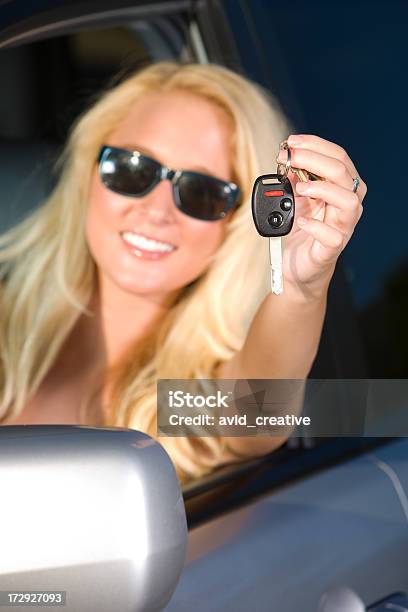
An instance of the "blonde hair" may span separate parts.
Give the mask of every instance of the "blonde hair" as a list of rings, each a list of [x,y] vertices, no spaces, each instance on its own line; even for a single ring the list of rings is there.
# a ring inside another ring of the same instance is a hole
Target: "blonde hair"
[[[48,199],[25,219],[0,237],[0,388],[2,393],[0,420],[17,416],[38,388],[82,314],[91,314],[87,310],[96,282],[96,266],[87,245],[84,228],[88,189],[99,149],[139,97],[149,92],[183,90],[202,96],[223,109],[232,120],[232,174],[242,190],[242,203],[231,215],[224,240],[204,274],[182,290],[179,297],[144,343],[129,350],[105,377],[111,390],[108,408],[101,424],[105,426],[136,428],[156,438],[156,379],[199,379],[212,378],[219,363],[229,359],[242,347],[252,318],[268,291],[268,258],[266,242],[257,234],[252,220],[250,198],[254,180],[258,175],[275,171],[275,158],[280,141],[288,135],[290,126],[274,98],[243,77],[221,66],[159,62],[135,73],[99,94],[92,106],[73,123],[67,143],[55,166],[62,171],[58,182]],[[227,455],[221,439],[213,437],[160,437],[159,441],[168,452],[182,481],[197,477],[213,470]]]

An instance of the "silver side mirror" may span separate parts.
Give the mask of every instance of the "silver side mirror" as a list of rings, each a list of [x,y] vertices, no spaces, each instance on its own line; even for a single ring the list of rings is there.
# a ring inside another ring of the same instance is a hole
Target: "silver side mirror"
[[[7,603],[8,594],[25,593],[26,599],[15,599],[14,606],[29,601],[27,593],[48,593],[36,603],[53,609],[62,598],[65,612],[127,612],[160,610],[167,604],[176,586],[184,563],[187,541],[187,529],[184,505],[178,479],[172,463],[161,445],[145,434],[129,429],[113,429],[58,425],[0,426],[0,524],[1,528],[0,551],[0,605]],[[65,592],[56,599],[51,597],[50,592]]]

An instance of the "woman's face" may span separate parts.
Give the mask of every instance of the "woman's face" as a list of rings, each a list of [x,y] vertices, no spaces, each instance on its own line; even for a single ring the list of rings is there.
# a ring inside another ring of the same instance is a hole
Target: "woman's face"
[[[110,191],[100,180],[96,164],[90,189],[86,223],[86,236],[91,253],[98,267],[100,281],[107,280],[126,292],[141,295],[154,295],[160,300],[194,280],[206,269],[211,256],[222,242],[228,217],[215,221],[203,221],[188,216],[175,207],[171,183],[167,180],[162,181],[149,193],[142,197],[128,197]],[[146,95],[134,104],[130,112],[108,138],[104,144],[141,151],[172,169],[198,170],[227,181],[232,180],[231,174],[229,141],[231,136],[229,120],[222,110],[203,98],[187,92],[178,91],[164,94],[153,93]],[[130,232],[136,236],[141,235],[173,246],[171,251],[161,255],[144,252],[141,248],[130,247],[123,237],[123,232]]]

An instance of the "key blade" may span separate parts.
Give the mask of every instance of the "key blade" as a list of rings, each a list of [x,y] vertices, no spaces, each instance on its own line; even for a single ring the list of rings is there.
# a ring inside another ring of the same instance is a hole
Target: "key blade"
[[[307,182],[308,180],[308,173],[304,170],[302,169],[292,168],[292,170],[298,177],[302,182]]]
[[[279,237],[273,237],[269,239],[270,266],[271,268],[271,284],[272,292],[277,295],[281,294],[283,290],[282,257],[282,239]]]
[[[301,181],[306,182],[310,180],[314,181],[319,180],[325,180],[324,178],[310,171],[307,171],[303,169],[297,168],[292,168],[292,170],[298,177]]]

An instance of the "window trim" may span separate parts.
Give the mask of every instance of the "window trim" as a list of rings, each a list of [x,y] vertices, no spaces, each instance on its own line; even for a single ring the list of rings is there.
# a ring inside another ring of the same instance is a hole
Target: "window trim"
[[[328,439],[311,449],[303,448],[291,449],[285,446],[263,457],[222,468],[203,478],[183,487],[183,494],[189,530],[225,514],[229,513],[271,495],[276,491],[344,463],[379,447],[395,442],[400,438],[341,437]]]
[[[64,6],[36,14],[0,31],[0,49],[8,48],[78,31],[87,28],[97,28],[107,24],[111,27],[122,25],[126,19],[133,20],[167,15],[191,10],[191,0],[177,0],[157,1],[139,0],[138,6],[135,6],[136,0],[129,4],[129,0],[121,0],[121,5],[111,9],[108,4],[104,9],[104,3],[101,8],[101,3],[89,2],[81,6],[75,5]],[[82,14],[78,14],[82,9]]]

